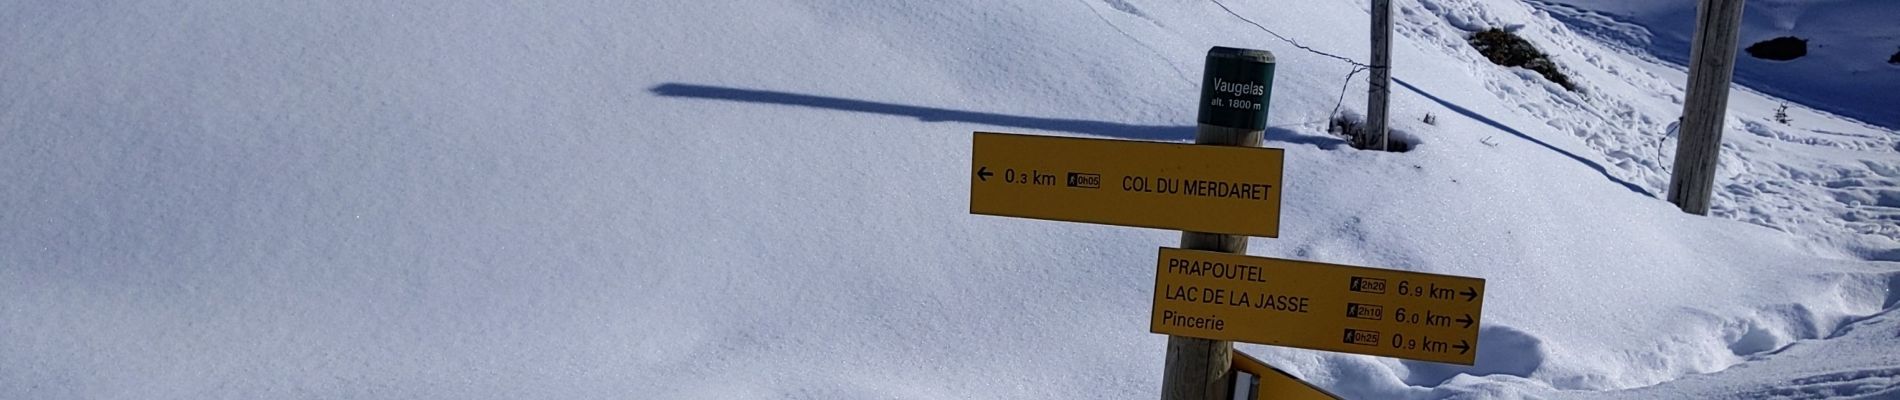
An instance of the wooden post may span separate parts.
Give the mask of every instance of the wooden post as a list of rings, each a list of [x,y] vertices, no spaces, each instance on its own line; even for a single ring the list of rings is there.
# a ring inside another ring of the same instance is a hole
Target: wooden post
[[[1273,53],[1261,50],[1213,47],[1206,56],[1195,144],[1258,147],[1262,145],[1275,63]],[[1162,383],[1162,400],[1217,400],[1228,396],[1232,359],[1232,342],[1176,336],[1169,336]],[[1248,237],[1183,231],[1181,248],[1244,254]],[[1266,166],[1238,165],[1234,168],[1262,168]]]
[[[1668,192],[1669,201],[1677,205],[1685,212],[1700,215],[1707,215],[1718,161],[1728,98],[1737,48],[1737,37],[1745,0],[1701,0],[1697,14],[1697,26],[1689,62],[1688,84],[1679,133],[1679,142]]]
[[[1214,400],[1226,397],[1231,374],[1232,342],[1169,335],[1163,379],[1162,400]],[[1182,248],[1245,254],[1247,237],[1193,232],[1183,232],[1181,243]],[[1200,125],[1203,129],[1199,137],[1206,137],[1206,125]],[[1255,136],[1256,144],[1260,136]]]
[[[1373,0],[1371,12],[1371,56],[1367,118],[1364,131],[1357,139],[1357,148],[1364,149],[1387,150],[1389,104],[1391,31],[1391,7],[1390,0]]]

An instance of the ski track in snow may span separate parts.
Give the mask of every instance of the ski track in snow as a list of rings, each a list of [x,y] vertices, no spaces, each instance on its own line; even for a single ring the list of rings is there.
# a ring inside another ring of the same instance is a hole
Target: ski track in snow
[[[1722,398],[1747,399],[1889,399],[1900,397],[1900,354],[1889,350],[1900,346],[1900,295],[1900,274],[1889,275],[1889,298],[1885,309],[1876,314],[1844,321],[1825,338],[1805,338],[1776,349],[1753,354],[1747,362],[1725,370],[1649,387],[1607,392],[1577,394],[1581,398]],[[1815,358],[1829,359],[1832,363],[1808,365],[1802,360]]]

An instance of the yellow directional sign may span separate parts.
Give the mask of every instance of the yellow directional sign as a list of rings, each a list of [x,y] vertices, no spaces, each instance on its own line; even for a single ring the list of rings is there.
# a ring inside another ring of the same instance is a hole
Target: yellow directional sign
[[[1091,139],[974,132],[970,213],[1265,237],[1278,237],[1284,155],[1283,149]]]
[[[1236,372],[1233,400],[1339,400],[1338,396],[1298,379],[1287,373],[1264,363],[1239,351],[1233,351],[1232,365]]]
[[[1162,334],[1384,356],[1469,365],[1474,363],[1484,287],[1483,279],[1258,257],[1204,251],[1164,248],[1160,249],[1150,331]]]

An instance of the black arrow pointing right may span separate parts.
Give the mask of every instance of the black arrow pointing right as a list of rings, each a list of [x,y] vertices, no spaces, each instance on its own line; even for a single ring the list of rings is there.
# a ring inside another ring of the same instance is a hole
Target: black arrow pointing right
[[[1461,355],[1468,353],[1470,347],[1467,341],[1461,339],[1460,344],[1452,347],[1459,350]]]
[[[1466,297],[1468,302],[1475,300],[1478,294],[1474,288],[1468,287],[1467,286],[1467,290],[1461,293],[1463,295]]]
[[[987,178],[994,175],[992,172],[987,171],[987,166],[982,166],[977,173],[977,175],[981,181],[987,181]]]
[[[1470,328],[1474,321],[1469,314],[1465,314],[1461,319],[1455,321],[1462,323],[1464,328]]]

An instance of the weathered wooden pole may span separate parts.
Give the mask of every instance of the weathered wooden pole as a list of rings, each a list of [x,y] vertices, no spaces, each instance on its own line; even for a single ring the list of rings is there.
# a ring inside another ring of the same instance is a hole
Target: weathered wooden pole
[[[1364,149],[1387,150],[1388,141],[1387,136],[1388,132],[1391,49],[1391,7],[1390,0],[1373,0],[1371,11],[1371,56],[1367,118],[1364,131],[1356,140],[1357,148]]]
[[[1736,55],[1738,33],[1745,0],[1702,0],[1698,6],[1696,30],[1690,56],[1687,90],[1679,132],[1679,142],[1668,192],[1668,199],[1687,213],[1706,215],[1710,207],[1710,200],[1719,154],[1728,98]]]
[[[1272,52],[1260,50],[1214,47],[1206,55],[1196,135],[1196,144],[1258,147],[1262,145],[1275,62]],[[1232,342],[1169,335],[1162,385],[1162,400],[1216,400],[1228,395],[1232,361]],[[1183,231],[1181,241],[1181,248],[1244,254],[1248,237]],[[1233,168],[1267,168],[1259,165],[1237,165]]]

